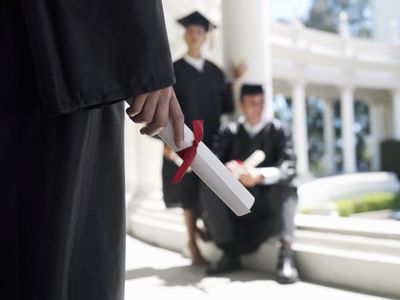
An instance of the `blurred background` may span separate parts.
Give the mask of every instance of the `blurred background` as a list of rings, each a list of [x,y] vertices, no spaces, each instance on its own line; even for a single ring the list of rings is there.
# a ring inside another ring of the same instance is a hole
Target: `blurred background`
[[[296,242],[294,246],[302,278],[310,282],[394,298],[400,298],[400,288],[397,282],[400,275],[400,183],[400,1],[396,0],[163,0],[167,27],[173,59],[177,59],[185,55],[184,30],[175,20],[197,9],[219,27],[211,33],[203,50],[205,57],[220,66],[230,79],[235,64],[246,63],[248,70],[241,81],[262,83],[266,91],[265,117],[274,116],[291,126],[297,158],[299,206],[296,221]],[[185,251],[185,238],[180,209],[166,210],[162,201],[161,180],[162,146],[160,141],[139,135],[137,126],[126,120],[126,134],[127,229],[131,236],[154,245],[181,253]],[[263,271],[272,270],[274,263],[274,244],[268,243],[258,253],[246,259],[246,264]],[[211,261],[219,252],[210,245],[203,244],[203,248]],[[127,271],[127,285],[129,294],[129,281],[139,277]],[[185,284],[194,286],[201,278]],[[170,276],[181,277],[179,272]],[[307,293],[312,296],[311,288]]]

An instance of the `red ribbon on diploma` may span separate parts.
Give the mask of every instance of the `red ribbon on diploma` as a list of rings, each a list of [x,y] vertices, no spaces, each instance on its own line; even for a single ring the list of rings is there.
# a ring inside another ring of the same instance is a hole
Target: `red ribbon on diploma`
[[[203,128],[203,120],[193,120],[192,125],[193,123],[194,138],[192,146],[189,147],[182,150],[176,153],[184,160],[182,164],[175,175],[172,181],[172,184],[176,184],[180,182],[185,174],[187,170],[190,166],[196,155],[197,151],[198,144],[202,141],[204,133]]]

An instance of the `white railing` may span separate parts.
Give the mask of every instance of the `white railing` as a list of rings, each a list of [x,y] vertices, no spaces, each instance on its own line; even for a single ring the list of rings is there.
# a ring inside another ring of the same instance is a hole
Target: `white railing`
[[[305,50],[315,54],[342,59],[356,59],[362,62],[384,64],[400,67],[400,46],[389,43],[384,43],[371,40],[356,38],[347,38],[343,37],[338,34],[330,33],[307,28],[303,26],[296,26],[280,23],[271,23],[271,42],[273,46],[285,47],[297,51]]]

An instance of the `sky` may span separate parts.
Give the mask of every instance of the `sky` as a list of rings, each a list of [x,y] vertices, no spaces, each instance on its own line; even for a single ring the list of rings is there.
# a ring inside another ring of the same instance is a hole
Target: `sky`
[[[312,0],[269,0],[270,11],[270,15],[272,20],[284,19],[291,20],[297,11],[300,16],[303,17],[307,14],[310,7],[312,3]]]

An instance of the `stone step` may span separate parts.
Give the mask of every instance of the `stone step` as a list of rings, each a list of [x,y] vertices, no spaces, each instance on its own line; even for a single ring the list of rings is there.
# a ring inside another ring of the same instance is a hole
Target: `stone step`
[[[306,216],[298,216],[296,220],[297,228],[295,235],[296,241],[293,246],[301,275],[303,279],[330,285],[359,290],[400,299],[400,286],[397,281],[400,276],[400,242],[399,235],[384,222],[381,228],[377,228],[381,221],[370,228],[369,220],[353,220],[341,218]],[[152,244],[168,249],[187,254],[185,228],[181,209],[165,209],[161,201],[145,201],[128,211],[128,230],[131,235]],[[277,251],[274,241],[267,241],[256,253],[243,257],[243,264],[253,268],[273,273],[277,260]],[[199,241],[200,248],[205,257],[210,261],[216,261],[222,253],[211,243],[206,243]],[[392,224],[396,230],[397,224]]]

